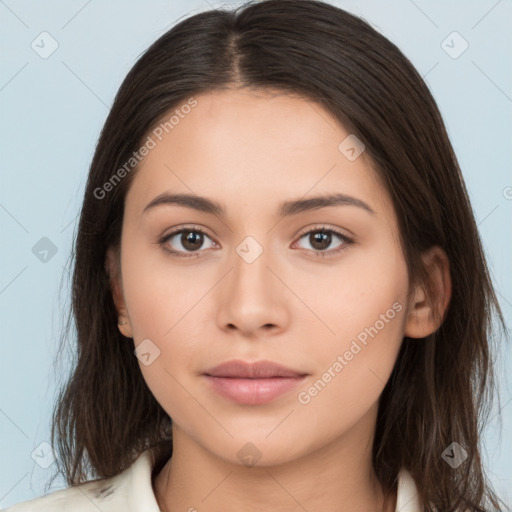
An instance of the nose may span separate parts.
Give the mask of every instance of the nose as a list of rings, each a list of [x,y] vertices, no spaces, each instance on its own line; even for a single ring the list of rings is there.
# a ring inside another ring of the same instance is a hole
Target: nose
[[[232,259],[232,268],[223,281],[222,288],[219,299],[218,320],[220,328],[227,331],[238,331],[246,337],[252,337],[266,334],[270,332],[275,334],[287,328],[290,316],[286,303],[289,294],[283,281],[279,279],[279,266],[269,251],[264,250],[252,263],[247,261],[236,252]]]

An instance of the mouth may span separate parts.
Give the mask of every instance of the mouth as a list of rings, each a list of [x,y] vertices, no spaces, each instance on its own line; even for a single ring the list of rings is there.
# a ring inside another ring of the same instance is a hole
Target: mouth
[[[240,404],[253,405],[259,405],[267,403],[297,386],[305,379],[308,374],[302,371],[295,370],[269,361],[263,361],[252,363],[237,360],[224,363],[206,371],[203,375],[211,385],[212,389],[225,398]]]

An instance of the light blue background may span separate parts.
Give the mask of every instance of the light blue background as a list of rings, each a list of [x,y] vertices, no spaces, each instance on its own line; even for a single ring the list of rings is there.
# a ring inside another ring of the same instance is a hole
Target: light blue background
[[[0,362],[0,508],[42,494],[55,466],[43,469],[32,460],[31,453],[41,442],[49,441],[49,419],[61,367],[53,368],[57,345],[69,298],[66,280],[59,295],[62,273],[68,257],[88,169],[98,135],[120,83],[142,51],[181,18],[218,5],[201,0],[187,1],[32,1],[0,0],[0,48],[1,168],[0,208],[1,237],[0,270],[1,351]],[[425,78],[439,105],[464,174],[500,300],[510,328],[512,308],[512,240],[511,231],[512,203],[511,142],[512,112],[512,2],[508,0],[449,1],[397,0],[338,1],[332,3],[362,16],[401,48]],[[484,436],[484,455],[489,475],[497,490],[510,502],[512,483],[512,396],[510,382],[505,380],[505,369],[512,370],[512,352],[503,350],[498,367],[503,418],[501,437],[495,416]],[[42,59],[31,47],[32,42],[42,31],[48,31],[60,46],[48,59]],[[469,43],[469,48],[457,59],[450,58],[440,43],[455,30]],[[30,250],[43,237],[48,237],[58,248],[57,254],[44,264]],[[57,478],[52,489],[65,485]]]

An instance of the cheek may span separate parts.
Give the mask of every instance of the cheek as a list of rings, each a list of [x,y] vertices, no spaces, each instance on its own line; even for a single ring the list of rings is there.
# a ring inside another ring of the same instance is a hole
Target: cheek
[[[317,371],[297,393],[297,417],[302,416],[308,432],[314,437],[316,429],[320,429],[327,438],[334,438],[342,432],[346,432],[357,424],[371,409],[376,407],[380,396],[392,372],[402,341],[404,308],[398,301],[382,309],[376,307],[375,311],[385,316],[373,316],[365,310],[366,321],[358,324],[352,319],[346,330],[341,328],[335,342],[330,342],[324,345],[318,343],[314,353]]]
[[[302,390],[302,399],[297,400],[320,417],[333,416],[339,421],[346,421],[357,416],[376,402],[392,371],[403,339],[408,281],[407,269],[400,253],[391,243],[385,250],[361,252],[339,273],[332,273],[325,295],[318,293],[313,296],[319,315],[335,334],[325,331],[320,343],[316,343],[313,352],[310,346],[304,346],[313,356],[318,374]],[[333,403],[339,404],[340,408],[331,409]],[[315,339],[310,329],[309,338]]]
[[[291,268],[284,280],[293,284],[293,292],[302,300],[303,304],[296,303],[295,313],[300,311],[300,322],[306,323],[302,327],[309,329],[308,336],[301,337],[303,342],[308,343],[306,338],[315,339],[322,338],[322,347],[327,347],[330,352],[348,349],[351,341],[361,333],[364,342],[364,331],[378,322],[377,329],[385,334],[379,336],[399,337],[402,326],[402,315],[399,310],[405,311],[405,304],[408,288],[408,273],[402,254],[390,238],[376,241],[373,247],[350,250],[334,265],[326,265],[319,263],[313,272],[311,264],[297,268]]]
[[[374,303],[363,312],[355,311],[352,317],[347,317],[343,325],[340,323],[335,336],[324,336],[321,343],[316,343],[313,351],[311,345],[308,350],[314,358],[317,372],[316,377],[322,380],[319,386],[344,388],[344,393],[346,397],[359,395],[368,380],[382,384],[386,382],[393,367],[403,339],[403,330],[405,310],[404,304],[399,300],[392,301],[384,300],[380,303]]]
[[[193,266],[181,266],[175,263],[165,253],[163,249],[144,242],[137,244],[130,244],[131,237],[127,234],[127,240],[122,257],[123,281],[124,294],[132,325],[134,340],[136,344],[146,338],[154,339],[156,343],[164,345],[174,336],[176,331],[189,323],[195,306],[208,291],[211,286],[204,275],[200,276]]]
[[[167,412],[179,413],[183,405],[190,405],[190,395],[185,391],[188,387],[187,377],[197,371],[197,361],[198,353],[204,354],[206,333],[201,331],[205,325],[199,317],[205,318],[205,299],[214,282],[212,274],[209,278],[204,272],[198,273],[193,266],[181,267],[169,261],[163,251],[154,247],[140,248],[141,244],[131,244],[128,236],[122,257],[123,281],[124,294],[131,321],[134,347],[142,354],[150,353],[149,357],[139,357],[139,365],[144,378],[154,396]]]

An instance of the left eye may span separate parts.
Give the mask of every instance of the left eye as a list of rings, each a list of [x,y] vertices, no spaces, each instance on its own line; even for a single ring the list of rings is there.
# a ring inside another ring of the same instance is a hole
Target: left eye
[[[336,253],[343,249],[353,241],[335,230],[326,228],[322,228],[309,231],[301,236],[299,240],[306,239],[314,252],[323,256],[323,253]],[[341,241],[333,248],[327,250],[332,243],[333,237],[337,238]]]

